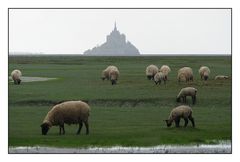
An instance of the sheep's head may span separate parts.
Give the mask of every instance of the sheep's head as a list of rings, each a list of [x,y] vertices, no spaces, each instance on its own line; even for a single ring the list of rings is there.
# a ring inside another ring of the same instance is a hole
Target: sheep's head
[[[178,98],[177,96],[176,101],[179,102],[181,101],[179,96]]]
[[[44,123],[42,124],[41,125],[42,131],[42,135],[46,135],[50,127],[49,123]]]
[[[116,84],[116,80],[111,80],[112,85]]]
[[[205,81],[209,78],[208,77],[207,75],[204,75],[204,79]]]
[[[151,74],[150,76],[149,74],[147,77],[148,80],[151,80],[152,78]]]
[[[21,83],[21,79],[18,79],[17,82],[17,84],[20,84]]]
[[[105,78],[105,77],[101,77],[101,78],[104,82]]]
[[[169,127],[173,124],[172,123],[170,120],[164,120],[166,123],[168,128]]]

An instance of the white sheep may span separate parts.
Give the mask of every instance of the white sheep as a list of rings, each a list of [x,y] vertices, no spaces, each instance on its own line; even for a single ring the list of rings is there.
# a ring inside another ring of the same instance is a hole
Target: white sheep
[[[159,72],[157,73],[156,73],[154,77],[154,81],[156,85],[159,84],[160,86],[162,80],[164,83],[165,84],[166,84],[166,80],[167,80],[166,76],[163,72]]]
[[[162,72],[165,76],[167,81],[168,77],[168,74],[171,70],[169,66],[167,65],[162,65],[160,69],[159,68],[159,72]]]
[[[119,69],[115,66],[111,65],[109,66],[104,70],[102,72],[102,78],[101,76],[102,80],[108,79],[106,80],[109,80],[109,74],[110,70],[114,69],[117,70]]]
[[[191,122],[193,127],[195,127],[194,117],[193,119],[192,115],[192,111],[193,112],[191,108],[191,107],[184,105],[180,105],[182,106],[179,106],[173,109],[170,114],[168,119],[163,121],[167,122],[166,123],[168,128],[169,127],[171,126],[173,121],[175,121],[175,126],[178,127],[179,127],[180,119],[183,118],[185,122],[184,127],[186,127],[188,123],[188,118]]]
[[[119,77],[120,73],[118,69],[111,69],[109,72],[109,78],[111,82],[112,85],[117,84],[117,81]]]
[[[158,71],[158,67],[155,65],[149,65],[148,67],[147,65],[146,71],[146,75],[149,80],[153,80],[155,75]]]
[[[192,98],[192,103],[194,104],[196,103],[196,99],[197,89],[193,87],[184,87],[186,88],[182,88],[177,96],[177,102],[181,102],[181,98],[185,104],[186,102],[186,98],[187,96],[191,96]]]
[[[229,79],[229,76],[223,75],[217,75],[216,77],[215,75],[215,80],[222,80]]]
[[[178,77],[178,82],[185,80],[186,82],[193,81],[193,72],[191,68],[189,67],[184,67],[178,70],[178,74],[177,79]]]
[[[22,74],[21,71],[16,69],[17,70],[13,70],[11,74],[11,76],[14,82],[14,84],[20,84],[21,82],[21,78]]]
[[[201,79],[204,79],[206,81],[209,77],[210,73],[210,69],[206,66],[202,66],[201,68],[200,66],[199,72]]]
[[[60,104],[55,105],[47,114],[42,124],[41,123],[42,133],[44,135],[46,135],[51,126],[59,126],[59,134],[61,135],[62,133],[65,134],[64,123],[69,124],[67,125],[74,124],[79,124],[79,128],[77,132],[77,134],[80,134],[81,129],[84,122],[86,129],[86,134],[89,134],[89,128],[88,119],[90,111],[90,108],[88,104],[84,102],[80,101],[67,101]]]

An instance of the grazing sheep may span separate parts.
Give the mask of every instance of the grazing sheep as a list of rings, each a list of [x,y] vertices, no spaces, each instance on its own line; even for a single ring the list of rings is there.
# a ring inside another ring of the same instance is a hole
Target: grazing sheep
[[[201,79],[204,79],[206,81],[209,77],[210,73],[210,69],[206,66],[202,66],[201,68],[200,66],[199,72]]]
[[[154,77],[154,81],[156,85],[159,84],[160,86],[162,80],[164,83],[165,85],[166,83],[166,81],[167,79],[165,74],[161,72],[157,72],[159,73],[156,73]]]
[[[158,67],[155,65],[149,65],[146,69],[146,75],[149,80],[153,80],[155,75],[158,71]]]
[[[111,69],[109,72],[109,78],[111,82],[112,85],[117,84],[117,81],[120,73],[119,73],[118,69]]]
[[[192,103],[195,104],[196,100],[197,89],[192,87],[185,87],[187,88],[182,88],[178,95],[177,96],[177,102],[181,102],[181,98],[185,104],[186,102],[186,98],[187,96],[191,96],[192,98]]]
[[[189,67],[184,67],[178,70],[178,75],[177,79],[178,77],[178,82],[185,80],[186,82],[193,81],[193,72],[191,68]]]
[[[163,72],[161,73],[165,74],[166,80],[168,79],[168,74],[171,70],[169,66],[165,65],[162,65],[160,69],[159,68],[159,72]]]
[[[79,124],[79,128],[77,132],[77,134],[80,134],[81,129],[84,122],[86,129],[86,134],[89,134],[89,127],[88,120],[90,109],[89,105],[84,102],[80,101],[68,101],[60,104],[55,105],[47,114],[41,126],[42,130],[42,135],[46,135],[51,126],[59,126],[59,134],[61,135],[62,133],[65,134],[64,125],[64,123],[69,124],[67,125],[74,124]]]
[[[102,71],[102,78],[101,76],[102,80],[108,79],[106,80],[109,80],[109,73],[111,69],[116,69],[117,70],[119,69],[115,66],[111,65],[112,66],[108,66],[105,70]]]
[[[222,80],[229,79],[229,76],[221,75],[217,75],[215,78],[215,80]]]
[[[14,82],[14,84],[20,84],[21,82],[21,78],[22,74],[21,71],[16,69],[17,70],[13,70],[11,74],[11,76]]]
[[[195,127],[194,117],[193,119],[192,115],[192,111],[193,112],[191,108],[190,107],[185,105],[180,105],[182,106],[179,106],[173,109],[170,114],[168,119],[166,120],[165,121],[167,125],[167,127],[170,127],[171,126],[173,121],[175,121],[175,126],[178,127],[179,127],[180,119],[183,118],[185,122],[184,127],[186,127],[188,123],[188,118],[191,122],[193,127]]]

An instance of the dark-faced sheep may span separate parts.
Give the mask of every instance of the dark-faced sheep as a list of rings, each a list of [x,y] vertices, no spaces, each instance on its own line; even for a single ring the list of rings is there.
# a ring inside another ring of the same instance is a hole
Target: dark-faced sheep
[[[149,80],[153,80],[155,75],[158,71],[158,67],[155,65],[149,65],[146,69],[146,75]]]
[[[46,135],[49,129],[53,126],[59,126],[59,134],[65,134],[64,123],[65,125],[65,123],[69,125],[72,124],[79,124],[79,128],[77,132],[77,134],[80,134],[81,129],[84,122],[86,129],[86,134],[89,134],[89,128],[88,119],[90,111],[90,108],[88,104],[84,102],[80,101],[69,101],[59,104],[55,105],[47,114],[42,124],[41,123],[42,135]]]
[[[193,87],[185,87],[187,88],[182,88],[178,95],[177,96],[177,102],[181,102],[181,98],[185,104],[186,102],[186,98],[187,96],[191,96],[192,98],[192,103],[194,104],[196,103],[196,99],[197,89]]]
[[[11,76],[14,82],[14,84],[20,84],[21,82],[21,78],[22,74],[21,71],[16,69],[17,70],[13,70],[11,74]]]
[[[194,117],[193,119],[192,115],[192,111],[193,112],[191,108],[190,107],[185,105],[180,105],[182,106],[179,106],[173,109],[170,114],[168,119],[163,121],[167,122],[166,123],[168,128],[169,127],[171,126],[173,121],[175,122],[175,126],[178,127],[179,127],[181,117],[182,118],[183,118],[185,122],[184,126],[185,128],[188,124],[188,119],[192,122],[192,126],[195,127]]]
[[[183,81],[190,82],[188,81],[193,81],[193,72],[191,68],[189,67],[184,67],[178,70],[178,74],[177,79],[178,77],[178,82]]]
[[[200,66],[199,72],[201,79],[204,79],[206,81],[209,77],[210,73],[210,69],[206,66],[202,66],[201,68]]]

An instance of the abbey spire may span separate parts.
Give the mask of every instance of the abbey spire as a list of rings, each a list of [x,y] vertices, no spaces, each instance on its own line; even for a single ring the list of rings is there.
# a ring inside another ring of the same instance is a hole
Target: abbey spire
[[[91,49],[86,50],[83,54],[88,55],[99,55],[116,56],[133,56],[140,55],[140,53],[136,47],[128,41],[126,41],[126,36],[122,33],[119,32],[117,28],[116,21],[114,23],[114,28],[110,33],[110,34],[106,36],[106,42],[99,46],[94,47]]]

